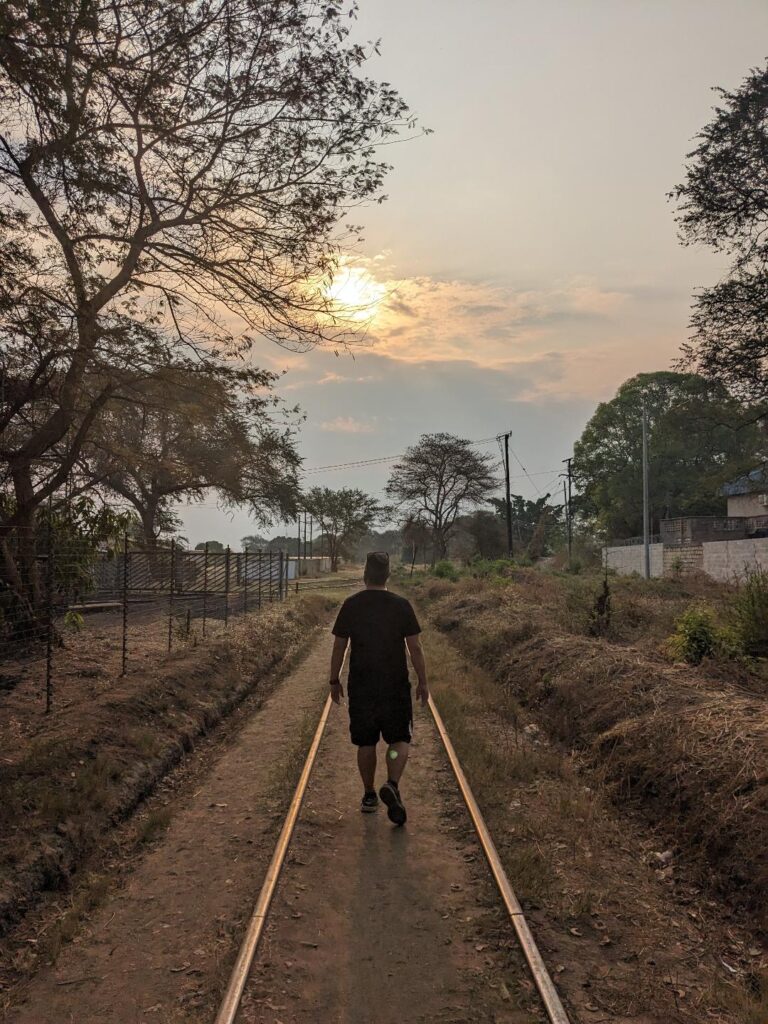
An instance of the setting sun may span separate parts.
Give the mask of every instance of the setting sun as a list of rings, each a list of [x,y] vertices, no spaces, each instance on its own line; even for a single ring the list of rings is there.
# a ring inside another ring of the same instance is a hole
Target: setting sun
[[[342,265],[327,290],[326,295],[334,315],[358,322],[371,321],[377,312],[385,292],[385,286],[376,281],[368,271],[359,267]]]

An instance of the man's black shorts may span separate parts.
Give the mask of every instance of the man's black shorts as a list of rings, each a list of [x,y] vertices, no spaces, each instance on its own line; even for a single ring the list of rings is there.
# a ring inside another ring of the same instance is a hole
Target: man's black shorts
[[[410,689],[405,693],[389,699],[373,699],[351,695],[349,699],[350,731],[352,744],[359,746],[375,746],[381,736],[387,744],[403,742],[410,743],[411,739],[412,707]]]

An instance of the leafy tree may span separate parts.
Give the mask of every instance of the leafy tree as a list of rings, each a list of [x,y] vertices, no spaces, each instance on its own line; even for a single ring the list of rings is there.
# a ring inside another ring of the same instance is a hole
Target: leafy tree
[[[252,552],[262,550],[269,550],[272,541],[258,534],[245,536],[241,540],[242,550]],[[281,545],[284,551],[286,549],[286,545]]]
[[[403,512],[406,519],[428,524],[434,541],[433,559],[445,559],[449,541],[458,516],[468,508],[486,501],[489,493],[499,485],[493,474],[493,458],[474,450],[470,441],[446,433],[424,434],[416,445],[409,447],[400,461],[394,465],[387,487],[387,494]]]
[[[428,524],[417,517],[407,516],[402,524],[401,531],[404,544],[403,559],[409,561],[411,568],[411,574],[416,563],[418,552],[422,552],[423,564],[427,563],[427,548],[432,545],[432,532]]]
[[[204,551],[207,549],[211,553],[222,553],[225,551],[225,547],[219,540],[213,540],[211,541],[198,543],[193,550],[198,551]]]
[[[208,363],[205,369],[183,365],[166,366],[161,377],[143,385],[142,403],[109,407],[103,412],[98,435],[88,446],[88,473],[132,505],[141,519],[145,545],[153,550],[160,534],[174,529],[178,521],[173,508],[181,499],[201,499],[214,487],[226,502],[249,505],[251,515],[266,523],[275,515],[285,518],[294,513],[297,493],[296,472],[299,463],[290,432],[277,430],[271,418],[276,406],[270,394],[275,378],[271,373]]]
[[[65,483],[107,404],[132,400],[124,389],[180,356],[204,361],[212,352],[241,354],[257,336],[302,349],[326,338],[348,337],[348,325],[335,313],[326,287],[338,261],[338,218],[365,199],[379,198],[388,166],[379,156],[378,144],[396,135],[408,110],[391,85],[375,83],[360,71],[370,54],[351,40],[341,2],[221,0],[214,4],[192,0],[111,0],[107,3],[23,0],[0,5],[0,342],[4,354],[0,446],[3,465],[0,537],[17,528],[29,536],[37,509]],[[13,571],[7,543],[3,553],[8,571]]]
[[[714,515],[724,513],[724,499],[718,496],[719,486],[751,465],[760,440],[756,426],[745,424],[745,412],[721,384],[693,375],[665,371],[638,375],[622,384],[613,400],[599,405],[574,448],[573,475],[579,494],[574,503],[579,512],[613,538],[625,538],[642,534],[642,403],[645,396],[649,425],[649,480],[652,532],[658,532],[660,519],[683,515]]]
[[[707,245],[730,259],[730,273],[717,284],[698,293],[694,299],[693,336],[683,353],[686,366],[723,382],[734,395],[757,406],[756,415],[768,414],[768,187],[768,66],[752,71],[737,91],[717,90],[720,101],[709,124],[698,135],[696,148],[689,154],[685,180],[671,193],[678,205],[677,219],[684,245]]]
[[[455,558],[458,549],[463,557],[468,560],[474,557],[489,559],[499,558],[506,554],[506,537],[504,525],[496,513],[482,509],[478,509],[466,515],[459,517],[456,522],[456,532],[448,549]]]
[[[534,500],[527,499],[520,495],[510,495],[511,501],[513,536],[518,553],[524,552],[532,557],[539,557],[547,552],[559,526],[563,512],[563,506],[549,503],[551,495],[547,494]],[[506,505],[504,500],[493,498],[489,502],[494,506],[496,515],[501,522],[506,523]],[[506,550],[506,534],[503,548]]]
[[[360,536],[348,544],[349,555],[356,562],[364,562],[368,551],[388,551],[392,557],[399,558],[402,552],[403,542],[402,532],[398,529],[388,529],[384,530],[371,530]]]
[[[384,509],[376,500],[359,489],[343,489],[334,490],[324,487],[314,487],[303,496],[303,508],[319,522],[324,545],[331,562],[331,571],[337,571],[340,557],[346,552],[347,547],[364,534],[384,515]]]

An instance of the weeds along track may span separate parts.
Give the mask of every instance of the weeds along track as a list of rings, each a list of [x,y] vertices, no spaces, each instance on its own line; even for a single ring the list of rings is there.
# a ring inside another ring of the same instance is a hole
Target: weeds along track
[[[310,777],[323,736],[331,707],[330,695],[325,703],[260,891],[215,1019],[215,1024],[236,1024],[241,1003],[268,918],[270,907],[300,814]],[[543,1008],[551,1024],[571,1024],[537,946],[520,905],[503,867],[492,838],[435,703],[430,697],[429,707],[439,736],[467,809],[476,835],[528,966]]]

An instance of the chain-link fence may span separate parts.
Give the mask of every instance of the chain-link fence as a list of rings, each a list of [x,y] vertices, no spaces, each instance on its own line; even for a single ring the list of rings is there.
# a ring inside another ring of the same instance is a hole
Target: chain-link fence
[[[24,692],[41,699],[48,711],[53,705],[57,688],[72,677],[120,678],[132,667],[150,667],[162,655],[183,644],[192,645],[225,631],[233,618],[286,598],[288,591],[289,562],[282,551],[186,550],[175,543],[150,549],[135,546],[126,536],[116,550],[95,550],[83,538],[62,536],[50,530],[27,532],[18,530],[2,540],[2,561],[0,565],[0,691],[13,691],[23,683]]]

